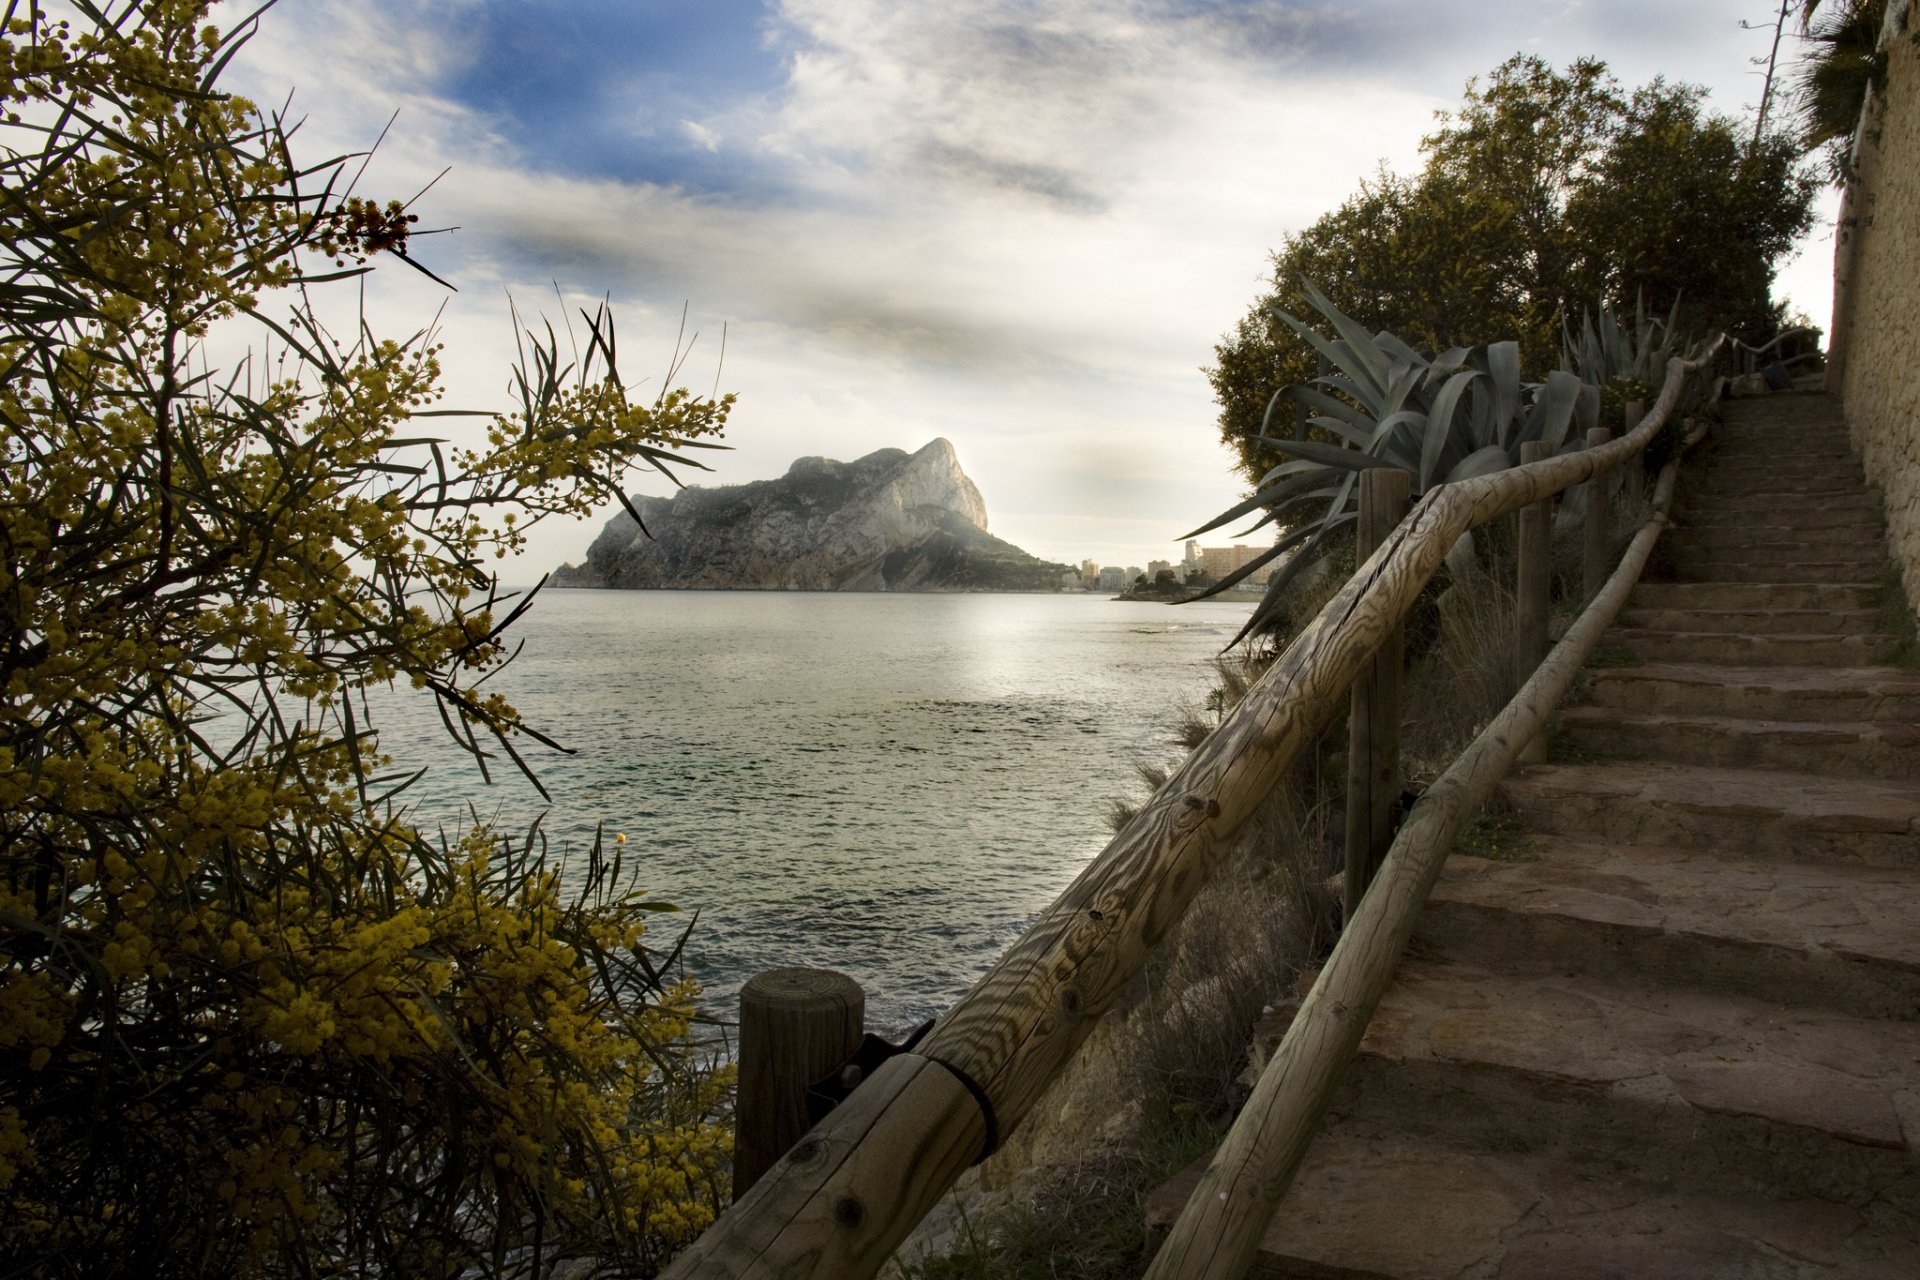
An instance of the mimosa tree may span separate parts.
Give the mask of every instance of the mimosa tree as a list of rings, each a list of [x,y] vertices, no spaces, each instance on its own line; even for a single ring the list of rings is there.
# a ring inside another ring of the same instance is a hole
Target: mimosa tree
[[[522,1246],[569,1240],[649,1265],[711,1218],[728,1136],[712,1117],[721,1082],[686,1069],[690,991],[663,978],[641,939],[650,903],[594,848],[563,871],[534,832],[512,839],[482,827],[446,846],[412,828],[396,794],[409,774],[381,756],[362,691],[398,681],[436,699],[454,736],[476,754],[518,761],[514,742],[532,731],[482,681],[505,661],[514,608],[490,567],[541,517],[584,513],[619,496],[633,466],[663,467],[721,430],[732,402],[674,391],[637,401],[618,375],[611,317],[591,315],[585,358],[568,365],[548,332],[518,380],[519,403],[466,448],[439,441],[419,420],[442,411],[435,335],[333,337],[313,308],[322,286],[408,248],[411,214],[340,192],[341,164],[297,165],[281,120],[216,87],[240,39],[209,27],[203,0],[107,5],[77,0],[59,11],[9,3],[0,51],[0,417],[0,1257],[3,1275],[449,1275]]]

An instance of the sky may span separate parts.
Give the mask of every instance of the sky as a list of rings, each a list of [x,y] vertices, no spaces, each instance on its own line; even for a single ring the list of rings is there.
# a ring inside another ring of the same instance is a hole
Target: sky
[[[386,337],[438,326],[451,405],[504,410],[515,336],[510,312],[560,322],[610,299],[626,379],[657,390],[681,347],[676,385],[738,393],[724,452],[705,454],[712,485],[778,477],[799,456],[853,457],[946,436],[986,500],[992,532],[1048,560],[1133,565],[1181,557],[1178,536],[1229,506],[1245,489],[1219,439],[1205,368],[1219,339],[1261,294],[1269,253],[1380,169],[1417,170],[1419,141],[1472,77],[1523,51],[1555,63],[1597,56],[1629,87],[1658,76],[1708,87],[1711,108],[1750,120],[1771,35],[1765,0],[1493,0],[1445,11],[1411,0],[939,0],[279,0],[222,83],[264,104],[289,103],[301,159],[365,150],[394,121],[358,182],[361,195],[409,200],[421,219],[414,251],[455,293],[390,260],[367,281],[368,310]],[[1836,200],[1832,195],[1775,290],[1825,324]],[[504,578],[520,583],[582,556],[611,509],[584,521],[540,524]],[[633,491],[665,495],[669,482],[647,475]],[[253,9],[224,3],[216,19],[232,23]]]

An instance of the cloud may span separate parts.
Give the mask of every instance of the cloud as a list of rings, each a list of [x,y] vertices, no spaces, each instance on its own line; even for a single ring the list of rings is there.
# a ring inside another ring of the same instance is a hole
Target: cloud
[[[452,299],[383,271],[373,295],[401,316],[445,306],[456,400],[484,403],[498,391],[510,345],[502,292],[535,309],[560,286],[615,298],[625,351],[665,351],[689,302],[706,351],[729,328],[726,385],[744,393],[722,481],[778,474],[798,452],[846,457],[940,433],[950,437],[994,506],[995,528],[1040,554],[1077,561],[1076,542],[1122,544],[1153,524],[1177,534],[1235,497],[1202,369],[1216,340],[1256,297],[1268,250],[1348,195],[1379,163],[1410,170],[1435,110],[1456,104],[1461,86],[1539,36],[1550,60],[1598,53],[1631,85],[1657,74],[1710,83],[1727,111],[1750,89],[1737,0],[1687,5],[1641,0],[1548,13],[1516,0],[1492,0],[1467,21],[1435,23],[1427,4],[1176,0],[787,0],[676,6],[593,0],[289,0],[270,11],[234,77],[267,100],[300,83],[309,153],[365,146],[396,108],[401,117],[364,180],[368,194],[409,196],[448,164],[454,167],[419,208],[429,224],[463,228],[420,249],[462,291]],[[1819,312],[1820,250],[1790,288],[1797,301]],[[534,547],[547,561],[577,557],[591,531]]]

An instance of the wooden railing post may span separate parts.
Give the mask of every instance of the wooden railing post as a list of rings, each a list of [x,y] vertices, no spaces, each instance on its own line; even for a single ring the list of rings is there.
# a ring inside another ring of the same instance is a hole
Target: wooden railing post
[[[1515,655],[1514,688],[1519,688],[1529,679],[1547,651],[1552,584],[1552,495],[1548,495],[1517,512]],[[1520,461],[1523,466],[1552,457],[1552,447],[1538,440],[1521,445]],[[1545,738],[1537,737],[1523,747],[1519,759],[1529,764],[1545,758]]]
[[[1392,807],[1402,793],[1399,758],[1402,671],[1404,664],[1404,627],[1395,625],[1355,681],[1350,696],[1348,774],[1345,833],[1344,893],[1346,917],[1351,918],[1391,842]],[[1376,468],[1361,472],[1359,511],[1355,535],[1356,564],[1364,562],[1395,528],[1404,514],[1410,490],[1411,474],[1401,469]]]
[[[1592,600],[1611,573],[1609,512],[1611,472],[1601,472],[1584,483],[1585,503],[1585,528],[1582,601]],[[1585,443],[1590,450],[1606,445],[1612,437],[1611,431],[1603,426],[1587,430]]]
[[[1646,457],[1644,453],[1624,465],[1625,489],[1627,499],[1634,505],[1631,509],[1636,512],[1645,499]],[[1642,401],[1636,399],[1625,402],[1623,418],[1623,433],[1630,433],[1639,423],[1645,415],[1645,407]]]
[[[810,1129],[805,1092],[855,1053],[864,1031],[864,992],[855,980],[835,971],[810,968],[784,968],[758,973],[741,989],[733,1194],[737,1200]]]

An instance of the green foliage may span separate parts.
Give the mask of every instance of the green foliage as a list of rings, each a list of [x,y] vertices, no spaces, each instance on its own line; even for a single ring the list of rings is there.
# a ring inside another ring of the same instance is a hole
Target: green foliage
[[[1240,454],[1242,474],[1255,483],[1282,460],[1262,435],[1290,434],[1291,423],[1273,423],[1265,412],[1279,388],[1307,383],[1322,371],[1314,349],[1278,318],[1277,312],[1303,313],[1310,304],[1297,282],[1303,277],[1322,283],[1340,309],[1369,330],[1391,330],[1412,347],[1430,352],[1506,338],[1518,344],[1522,370],[1537,378],[1554,365],[1563,323],[1598,300],[1623,309],[1642,295],[1663,309],[1681,303],[1681,325],[1692,332],[1723,327],[1755,344],[1770,336],[1777,322],[1767,295],[1772,263],[1810,222],[1814,182],[1794,164],[1795,145],[1779,137],[1763,138],[1750,154],[1735,145],[1731,121],[1702,112],[1700,90],[1656,81],[1625,97],[1602,63],[1584,59],[1559,72],[1537,58],[1517,56],[1468,87],[1461,107],[1424,140],[1425,166],[1413,177],[1381,173],[1345,204],[1286,240],[1272,259],[1271,289],[1217,346],[1209,377],[1219,403],[1221,438]]]
[[[1801,9],[1801,34],[1811,47],[1801,64],[1794,89],[1800,146],[1821,152],[1828,178],[1837,184],[1848,175],[1851,147],[1870,93],[1885,91],[1888,59],[1879,44],[1886,17],[1886,0],[1840,0],[1823,8],[1817,0],[1806,0]]]
[[[1301,286],[1333,331],[1323,336],[1293,315],[1279,311],[1278,318],[1312,347],[1329,372],[1304,385],[1284,387],[1269,402],[1268,419],[1290,402],[1313,413],[1307,424],[1339,443],[1262,436],[1264,447],[1289,458],[1262,476],[1253,494],[1186,537],[1193,537],[1258,511],[1257,528],[1273,522],[1286,531],[1269,550],[1213,589],[1224,589],[1278,557],[1292,553],[1282,569],[1270,577],[1265,595],[1242,634],[1265,631],[1280,615],[1285,594],[1299,574],[1335,545],[1335,537],[1354,525],[1358,511],[1357,476],[1367,468],[1396,468],[1410,472],[1414,499],[1439,485],[1517,466],[1521,444],[1538,441],[1557,451],[1583,447],[1583,431],[1597,422],[1600,392],[1566,369],[1554,370],[1539,386],[1521,384],[1519,344],[1510,341],[1450,350],[1435,358],[1424,355],[1390,332],[1370,333],[1305,280]],[[1469,534],[1454,551],[1471,558],[1474,539]]]
[[[730,404],[674,391],[636,403],[618,374],[611,317],[590,316],[586,359],[566,366],[550,329],[519,374],[520,404],[468,449],[418,434],[412,420],[441,414],[435,338],[335,340],[309,300],[380,252],[406,255],[412,214],[338,191],[341,162],[296,167],[282,122],[215,87],[240,38],[208,28],[202,0],[156,0],[109,9],[7,5],[0,49],[7,109],[0,184],[0,684],[0,1273],[82,1276],[449,1275],[527,1244],[580,1243],[649,1267],[713,1216],[729,1135],[713,1118],[725,1079],[689,1070],[690,993],[645,946],[650,903],[596,847],[571,869],[548,859],[537,827],[517,841],[478,827],[448,847],[421,837],[396,806],[409,777],[381,756],[362,693],[401,680],[436,698],[452,733],[479,758],[538,737],[485,682],[510,656],[503,632],[517,610],[486,566],[546,514],[584,512],[619,495],[632,465],[664,467],[723,427]],[[218,353],[250,330],[262,348],[222,368]]]

